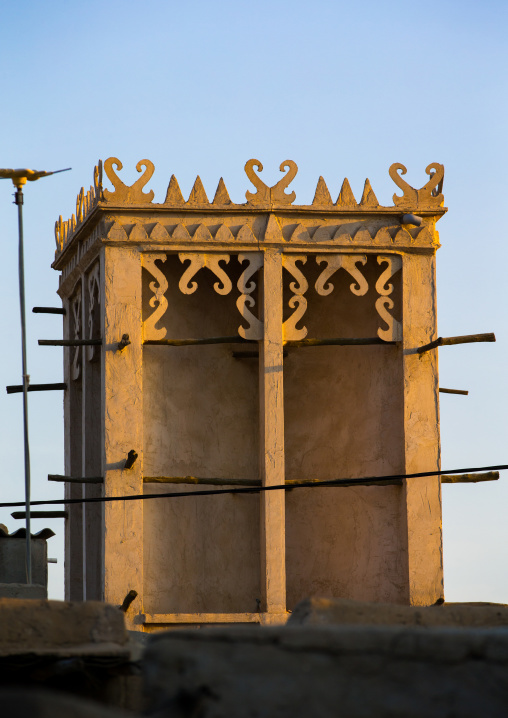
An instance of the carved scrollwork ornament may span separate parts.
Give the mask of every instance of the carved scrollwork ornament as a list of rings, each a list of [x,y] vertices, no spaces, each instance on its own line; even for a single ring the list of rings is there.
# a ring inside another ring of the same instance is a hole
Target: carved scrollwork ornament
[[[247,308],[256,306],[254,298],[250,296],[256,287],[256,283],[251,280],[254,275],[263,265],[263,257],[262,253],[245,253],[238,255],[238,261],[242,264],[247,261],[248,265],[239,278],[237,283],[237,287],[241,294],[236,303],[238,309],[244,320],[248,323],[248,327],[239,326],[238,332],[244,339],[259,340],[263,338],[263,323]]]
[[[307,299],[303,296],[308,288],[308,282],[303,273],[296,265],[297,262],[306,263],[307,259],[306,255],[298,254],[283,254],[283,266],[293,277],[296,281],[290,283],[289,288],[293,292],[293,296],[289,299],[288,304],[290,308],[295,310],[287,320],[283,324],[283,341],[304,339],[307,335],[307,326],[297,329],[296,326],[302,319],[307,309]]]
[[[381,320],[386,323],[387,329],[379,328],[377,332],[379,337],[386,341],[401,341],[402,337],[402,324],[391,315],[388,310],[394,309],[394,304],[393,300],[390,296],[394,289],[393,284],[388,281],[402,266],[402,259],[400,255],[377,255],[377,263],[380,265],[386,264],[387,266],[381,273],[376,282],[376,292],[380,295],[376,301],[375,306]]]
[[[232,283],[225,271],[220,265],[220,262],[230,263],[230,254],[222,254],[182,253],[178,253],[179,258],[182,263],[189,261],[189,265],[183,273],[179,282],[179,289],[184,294],[191,294],[195,292],[198,286],[197,282],[191,281],[199,270],[206,267],[211,270],[220,281],[213,284],[214,290],[221,295],[227,295],[232,289]]]
[[[289,205],[295,200],[296,196],[294,191],[287,195],[284,191],[294,179],[298,171],[298,167],[294,161],[288,160],[282,162],[279,168],[281,172],[287,171],[284,177],[272,187],[267,186],[254,171],[255,167],[259,173],[263,171],[263,164],[258,160],[252,159],[247,161],[244,168],[247,176],[257,190],[255,193],[248,191],[246,193],[246,198],[249,204],[256,205],[274,203],[285,205]]]
[[[408,184],[401,176],[407,173],[406,167],[400,163],[395,163],[390,166],[389,170],[389,174],[393,181],[403,192],[403,197],[396,194],[393,195],[393,201],[396,206],[410,206],[435,208],[443,205],[444,201],[444,197],[442,193],[442,189],[444,177],[444,165],[435,162],[428,165],[425,171],[430,176],[428,182],[420,189],[415,189]]]
[[[334,285],[329,280],[338,269],[342,268],[352,276],[355,282],[350,285],[351,292],[357,296],[364,296],[367,292],[369,288],[367,280],[357,266],[358,263],[365,265],[367,261],[367,255],[348,254],[328,253],[330,254],[317,255],[316,260],[317,264],[327,263],[325,267],[316,281],[315,288],[318,294],[325,296],[329,295],[334,289]]]
[[[256,189],[255,194],[247,190],[245,195],[248,203],[256,205],[257,204],[269,203],[270,199],[270,189],[258,176],[254,171],[255,167],[260,173],[264,169],[262,164],[259,160],[251,159],[246,162],[244,169],[247,176]]]
[[[141,254],[142,266],[154,277],[155,281],[149,282],[149,287],[153,295],[149,300],[149,306],[154,308],[154,312],[143,322],[143,330],[144,338],[148,340],[157,340],[165,338],[167,332],[166,328],[156,328],[156,325],[165,313],[168,307],[168,302],[165,296],[168,286],[168,282],[164,273],[155,263],[157,261],[166,262],[167,258],[167,254]]]
[[[290,204],[296,199],[296,194],[293,190],[290,194],[286,194],[284,191],[294,179],[298,171],[298,168],[295,162],[291,160],[283,161],[278,169],[282,172],[286,169],[288,170],[285,176],[271,188],[271,200],[280,204]]]
[[[301,340],[306,337],[308,332],[307,327],[303,327],[299,329],[296,328],[296,324],[301,321],[307,309],[307,299],[302,295],[293,295],[288,302],[289,307],[295,310],[291,316],[283,323],[283,341],[294,340]]]
[[[400,255],[377,255],[377,263],[380,265],[384,263],[387,264],[387,268],[383,270],[376,283],[375,287],[378,294],[385,296],[387,296],[391,294],[393,290],[393,286],[391,283],[387,284],[388,280],[402,267],[402,259]]]
[[[107,176],[115,188],[114,193],[106,189],[103,192],[104,199],[109,202],[126,203],[151,203],[155,195],[152,189],[146,194],[142,190],[152,176],[154,171],[154,164],[149,160],[145,159],[139,161],[136,165],[136,171],[141,172],[144,167],[145,171],[139,179],[131,186],[126,186],[115,172],[114,167],[118,170],[122,170],[123,166],[119,159],[115,157],[110,157],[104,161],[104,170]]]
[[[378,328],[377,332],[379,337],[385,341],[402,341],[402,327],[401,322],[397,321],[388,311],[387,308],[391,310],[394,308],[394,303],[390,296],[380,296],[376,301],[375,306],[380,318],[387,324],[387,329]]]
[[[294,278],[297,282],[290,282],[289,287],[294,294],[303,295],[308,289],[308,282],[303,273],[296,265],[296,262],[306,263],[307,259],[306,255],[300,254],[285,254],[283,257],[283,266]]]
[[[357,266],[358,262],[364,266],[367,262],[367,255],[344,255],[342,267],[355,279],[356,283],[351,283],[350,288],[351,292],[357,296],[363,296],[367,293],[369,288],[367,280]]]
[[[240,264],[242,264],[247,261],[249,263],[247,267],[242,273],[239,278],[237,285],[239,291],[244,294],[251,294],[256,287],[256,283],[253,281],[249,281],[253,276],[263,265],[263,254],[258,252],[259,253],[244,253],[238,255],[238,260]]]
[[[315,286],[316,291],[319,295],[324,296],[331,294],[334,289],[334,285],[328,281],[332,276],[342,265],[342,261],[343,255],[339,254],[328,254],[324,255],[316,255],[316,261],[318,265],[326,263],[326,267],[324,268],[316,281]]]
[[[238,329],[238,334],[245,339],[252,340],[261,340],[263,337],[263,323],[247,308],[249,307],[253,308],[255,305],[255,301],[252,296],[241,294],[237,300],[236,305],[243,319],[248,323],[247,329],[240,325]]]

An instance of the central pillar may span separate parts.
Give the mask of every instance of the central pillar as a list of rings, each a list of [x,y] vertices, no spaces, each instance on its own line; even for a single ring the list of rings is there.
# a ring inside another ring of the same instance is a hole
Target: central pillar
[[[269,249],[264,254],[262,293],[262,317],[264,325],[264,336],[260,344],[259,372],[260,420],[260,468],[263,486],[283,485],[285,481],[284,450],[283,358],[282,295],[282,253],[278,250]],[[262,610],[270,614],[286,613],[285,529],[285,491],[261,492],[261,568]]]

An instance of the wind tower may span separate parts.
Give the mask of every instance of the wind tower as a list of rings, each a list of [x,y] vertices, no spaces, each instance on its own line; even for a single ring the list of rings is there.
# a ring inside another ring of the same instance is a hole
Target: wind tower
[[[57,251],[53,267],[61,273],[59,292],[64,308],[66,498],[152,494],[277,485],[434,471],[440,468],[438,351],[424,347],[437,337],[435,257],[439,242],[436,223],[444,213],[442,189],[443,165],[428,165],[429,181],[418,191],[403,181],[404,165],[394,164],[389,171],[398,188],[391,207],[380,206],[368,179],[358,203],[346,178],[335,203],[320,177],[312,205],[297,205],[289,186],[298,171],[293,160],[281,163],[282,179],[270,188],[261,178],[263,166],[252,159],[244,167],[253,186],[243,205],[232,202],[222,178],[211,203],[198,176],[186,202],[173,175],[163,203],[153,203],[154,192],[143,189],[155,170],[151,161],[142,159],[135,168],[143,175],[130,187],[120,179],[121,161],[109,157],[103,168],[114,189],[104,189],[102,163],[95,168],[93,187],[78,196],[76,215],[56,224]],[[271,491],[69,505],[66,526],[66,598],[97,599],[120,605],[130,592],[128,626],[145,632],[182,624],[282,622],[298,601],[312,594],[420,605],[432,604],[443,596],[440,477],[436,476]]]

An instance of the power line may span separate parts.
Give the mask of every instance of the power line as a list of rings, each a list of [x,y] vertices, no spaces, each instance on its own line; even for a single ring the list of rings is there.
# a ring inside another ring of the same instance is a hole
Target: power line
[[[437,470],[425,472],[356,478],[324,480],[317,483],[313,481],[303,481],[297,484],[223,489],[204,490],[177,492],[115,496],[44,500],[31,501],[30,506],[57,505],[65,505],[91,503],[101,503],[117,501],[127,501],[166,498],[177,498],[193,496],[208,496],[226,494],[238,494],[259,493],[268,491],[281,490],[288,491],[299,488],[318,488],[339,486],[347,484],[350,488],[353,485],[361,485],[374,482],[383,482],[389,480],[419,478],[449,474],[472,473],[486,471],[499,471],[508,469],[508,465],[501,465],[471,468],[465,468],[450,470]],[[25,502],[0,502],[0,508],[12,508],[25,506]]]

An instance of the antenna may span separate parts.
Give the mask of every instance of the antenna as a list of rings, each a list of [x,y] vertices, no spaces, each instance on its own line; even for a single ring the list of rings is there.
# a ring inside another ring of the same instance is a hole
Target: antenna
[[[22,361],[23,418],[24,432],[24,458],[25,480],[26,528],[26,570],[27,584],[32,584],[31,539],[30,516],[30,459],[28,425],[28,401],[27,396],[29,381],[29,376],[27,370],[26,333],[25,292],[24,267],[23,228],[23,215],[22,210],[24,198],[22,188],[28,181],[35,181],[43,177],[70,170],[70,168],[54,171],[39,171],[28,169],[0,169],[0,179],[11,179],[16,189],[14,202],[18,207],[19,249],[18,255],[19,269],[19,290],[21,327]]]

